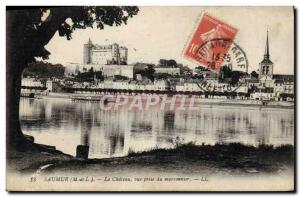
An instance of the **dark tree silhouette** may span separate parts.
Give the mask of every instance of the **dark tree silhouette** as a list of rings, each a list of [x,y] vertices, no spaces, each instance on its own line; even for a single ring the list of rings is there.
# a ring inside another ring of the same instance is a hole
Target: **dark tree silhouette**
[[[252,71],[251,74],[252,77],[257,78],[259,77],[259,75],[256,71]]]
[[[178,67],[177,62],[176,61],[172,59],[168,60],[164,59],[160,59],[158,65],[162,67]]]
[[[65,68],[63,65],[59,64],[53,64],[46,62],[40,61],[36,61],[38,62],[34,62],[30,63],[26,69],[24,69],[23,73],[23,77],[32,76],[37,76],[41,78],[49,78],[53,77],[62,78],[64,77]]]
[[[146,76],[147,77],[153,82],[154,80],[154,75],[155,71],[154,66],[155,65],[149,64],[145,70]]]
[[[201,66],[198,66],[194,68],[197,70],[202,71],[208,71],[210,70],[205,67]]]
[[[56,32],[70,40],[72,37],[72,32],[77,29],[91,28],[96,27],[102,30],[106,25],[113,26],[118,26],[122,24],[126,24],[128,19],[137,14],[139,10],[138,7],[132,6],[82,6],[78,7],[47,7],[39,8],[37,7],[20,9],[12,7],[7,7],[6,18],[7,56],[6,54],[7,62],[6,68],[7,84],[7,142],[8,148],[15,148],[22,147],[23,144],[27,143],[21,130],[19,119],[19,102],[21,82],[21,77],[23,70],[27,67],[29,63],[34,62],[36,57],[47,59],[50,53],[45,49],[45,45],[49,42]]]

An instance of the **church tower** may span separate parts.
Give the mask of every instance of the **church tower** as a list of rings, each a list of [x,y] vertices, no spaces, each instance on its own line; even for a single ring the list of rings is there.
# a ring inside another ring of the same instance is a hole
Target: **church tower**
[[[273,75],[273,62],[270,60],[269,47],[268,30],[267,32],[266,46],[265,48],[264,59],[260,62],[259,67],[259,78],[266,77],[268,76],[269,77],[272,79]]]

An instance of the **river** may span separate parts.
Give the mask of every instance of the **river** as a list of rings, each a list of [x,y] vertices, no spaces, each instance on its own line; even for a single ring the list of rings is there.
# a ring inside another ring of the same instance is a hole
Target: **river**
[[[127,155],[130,151],[138,152],[148,150],[155,148],[172,148],[176,144],[192,142],[196,144],[209,144],[239,142],[244,144],[257,146],[261,144],[270,144],[277,146],[284,144],[294,144],[294,109],[278,108],[270,108],[254,106],[242,106],[200,105],[197,110],[140,110],[132,110],[125,106],[121,109],[117,110],[103,110],[98,103],[84,102],[74,102],[69,99],[50,98],[38,99],[21,98],[20,103],[20,117],[22,129],[25,134],[31,135],[35,138],[35,142],[55,146],[59,151],[76,156],[76,147],[82,144],[89,145],[89,158],[106,158],[123,156]]]

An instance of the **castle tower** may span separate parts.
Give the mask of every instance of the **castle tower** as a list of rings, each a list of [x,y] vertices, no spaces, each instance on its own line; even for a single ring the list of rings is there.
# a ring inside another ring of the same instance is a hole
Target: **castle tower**
[[[120,58],[119,45],[117,43],[113,43],[115,44],[112,44],[112,59],[117,63],[115,64],[120,65]]]
[[[273,62],[270,60],[269,47],[268,30],[267,32],[266,47],[265,49],[264,58],[260,63],[259,66],[259,78],[266,76],[269,76],[272,80],[273,76]]]
[[[91,54],[90,52],[93,46],[92,41],[91,42],[90,37],[88,41],[85,45],[84,43],[83,56],[83,64],[90,64],[91,62]]]

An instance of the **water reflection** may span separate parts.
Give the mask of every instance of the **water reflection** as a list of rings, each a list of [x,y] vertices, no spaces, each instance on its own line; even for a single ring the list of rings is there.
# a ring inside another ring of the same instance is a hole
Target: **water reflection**
[[[124,156],[130,151],[141,151],[150,149],[156,147],[173,147],[174,141],[177,137],[183,142],[188,142],[192,141],[198,144],[206,143],[207,144],[239,142],[256,146],[260,144],[272,144],[276,145],[285,144],[293,144],[294,138],[294,109],[288,109],[264,108],[261,110],[257,107],[221,106],[213,106],[205,105],[201,106],[199,110],[193,111],[163,111],[159,110],[139,111],[134,111],[124,108],[118,111],[107,111],[101,110],[99,104],[86,102],[79,103],[75,103],[65,99],[39,99],[37,100],[22,98],[20,102],[20,117],[23,131],[27,134],[34,136],[37,143],[41,143],[55,146],[60,150],[68,154],[77,155],[84,158],[84,154],[87,150],[88,158],[100,158]]]

